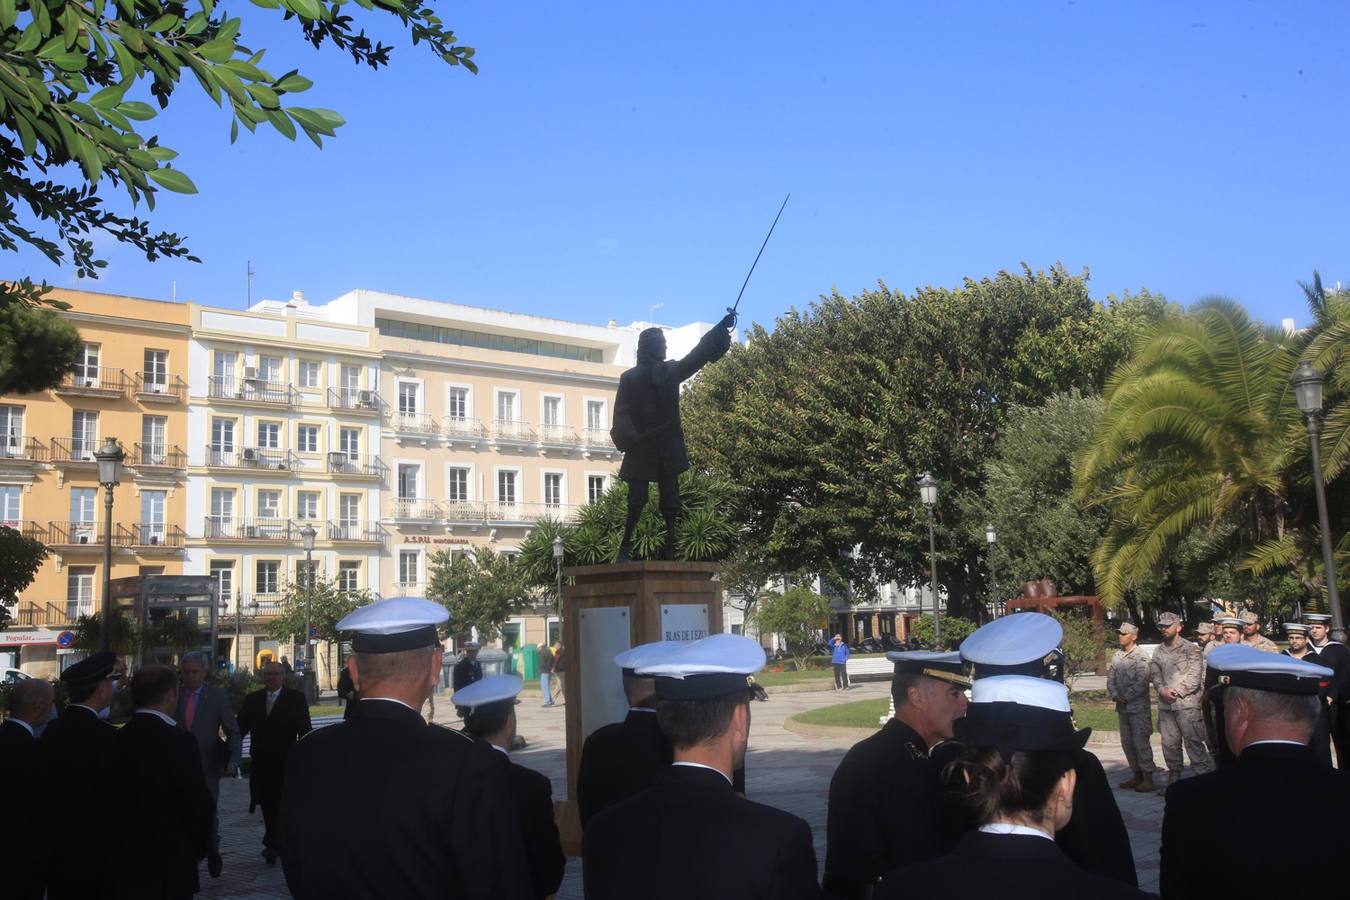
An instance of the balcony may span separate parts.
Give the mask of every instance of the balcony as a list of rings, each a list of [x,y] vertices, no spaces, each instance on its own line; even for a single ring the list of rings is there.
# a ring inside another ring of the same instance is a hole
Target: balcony
[[[25,520],[0,520],[0,526],[7,527],[16,531],[26,537],[40,541],[44,541],[46,536],[44,527],[33,521]]]
[[[50,454],[47,446],[35,438],[26,438],[16,435],[0,436],[0,464],[11,462],[22,463],[34,463],[46,460]]]
[[[122,538],[121,546],[129,546],[141,553],[167,552],[174,553],[183,550],[186,535],[179,526],[156,523],[133,524],[130,528],[119,525],[118,530]]]
[[[247,377],[240,379],[224,376],[209,376],[208,381],[209,397],[214,400],[286,408],[295,407],[299,401],[299,392],[292,386],[277,382],[266,381],[256,377]]]
[[[355,456],[342,451],[332,451],[326,455],[327,472],[332,475],[341,477],[371,479],[383,479],[387,472],[387,468],[378,456]]]
[[[429,583],[422,581],[411,581],[405,582],[402,581],[393,583],[394,596],[425,597],[425,592]]]
[[[180,404],[185,402],[187,395],[187,386],[182,377],[150,372],[136,372],[134,378],[134,391],[137,399],[144,403]]]
[[[484,435],[482,421],[476,418],[460,417],[448,417],[443,422],[443,435],[447,443],[452,446],[456,443],[460,443],[476,446],[482,442]]]
[[[293,542],[299,540],[298,530],[291,521],[277,518],[242,518],[223,516],[208,516],[205,521],[204,537],[209,540],[257,542]]]
[[[538,433],[537,442],[542,449],[551,450],[573,451],[579,448],[581,439],[574,429],[564,425],[552,425],[546,424],[541,426]]]
[[[424,413],[396,412],[391,415],[389,421],[390,426],[394,429],[396,438],[400,441],[416,441],[424,444],[432,442],[440,437],[440,426],[432,416]]]
[[[393,499],[392,516],[396,521],[415,523],[430,523],[440,521],[443,517],[442,509],[436,502],[421,498],[405,498],[401,497]]]
[[[103,540],[103,524],[95,522],[48,522],[45,532],[33,535],[50,548],[67,552],[83,550],[101,551]],[[115,529],[112,535],[112,546],[117,547],[130,547],[129,536]]]
[[[133,450],[128,460],[128,464],[138,469],[163,470],[182,470],[186,468],[186,453],[176,445],[154,444],[133,443]]]
[[[383,544],[385,535],[376,523],[347,522],[338,522],[328,521],[327,526],[327,540],[337,543]]]
[[[47,457],[48,461],[60,465],[86,464],[92,467],[96,465],[94,454],[102,444],[97,438],[91,437],[52,438]],[[118,447],[122,447],[119,441]]]
[[[293,452],[286,450],[247,447],[237,450],[208,447],[206,451],[206,465],[210,467],[240,469],[261,469],[293,473],[299,469],[299,459]]]
[[[59,383],[53,390],[58,395],[110,399],[120,399],[126,395],[130,384],[125,371],[119,368],[78,365],[75,370],[64,375]]]
[[[67,627],[75,625],[80,615],[92,615],[96,612],[93,601],[71,601],[51,602],[20,600],[16,609],[14,623],[21,627]]]
[[[585,451],[589,454],[593,453],[614,454],[618,452],[609,433],[608,429],[592,428],[586,428],[582,433],[582,445]]]
[[[505,527],[531,525],[542,519],[565,521],[574,519],[580,507],[559,504],[541,503],[518,503],[471,501],[451,501],[444,506],[444,517],[451,526],[484,526]]]
[[[280,614],[284,608],[284,594],[280,592],[265,592],[246,595],[238,594],[222,598],[224,608],[219,621],[219,627],[222,633],[228,632],[231,622],[242,610],[244,618],[271,618]]]
[[[499,448],[513,448],[522,449],[530,447],[536,443],[536,435],[526,422],[518,420],[498,420],[493,421],[492,432],[492,441]]]
[[[327,391],[327,404],[330,410],[353,413],[379,415],[383,412],[384,403],[378,392],[372,390],[330,387]]]

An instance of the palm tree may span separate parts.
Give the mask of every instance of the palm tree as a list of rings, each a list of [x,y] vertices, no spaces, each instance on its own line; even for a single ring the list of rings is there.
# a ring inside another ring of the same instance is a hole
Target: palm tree
[[[1240,533],[1251,543],[1283,537],[1286,531],[1285,475],[1295,458],[1301,429],[1289,382],[1302,340],[1252,321],[1237,303],[1216,297],[1197,304],[1186,316],[1161,322],[1139,338],[1134,358],[1113,373],[1104,393],[1104,410],[1092,440],[1077,462],[1077,489],[1080,500],[1110,508],[1110,525],[1094,557],[1098,589],[1105,601],[1114,604],[1157,569],[1169,549],[1195,527],[1213,527],[1229,516],[1243,524]]]

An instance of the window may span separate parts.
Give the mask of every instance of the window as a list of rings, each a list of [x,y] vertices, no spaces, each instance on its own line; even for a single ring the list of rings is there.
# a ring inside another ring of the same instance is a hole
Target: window
[[[143,416],[142,427],[142,445],[141,449],[142,461],[155,465],[164,465],[167,457],[167,416]]]
[[[353,528],[359,524],[361,495],[343,493],[339,498],[339,522],[345,528]]]
[[[24,408],[20,406],[0,405],[0,458],[17,456],[22,453],[23,441],[23,426]]]
[[[212,488],[211,495],[211,517],[220,520],[228,520],[232,518],[234,513],[234,501],[235,493],[233,489],[227,488]]]
[[[416,584],[419,580],[420,560],[420,552],[415,550],[400,550],[399,557],[399,583],[406,585]]]
[[[419,412],[419,383],[400,382],[398,386],[398,409],[401,414],[411,415]]]
[[[468,401],[469,389],[464,387],[453,387],[448,388],[447,409],[447,416],[453,420],[465,420],[468,416]]]
[[[563,473],[548,472],[544,474],[544,502],[547,507],[561,507],[563,491]]]
[[[563,424],[562,417],[562,398],[554,396],[545,396],[543,399],[543,424],[546,426],[559,426]]]
[[[275,422],[258,422],[257,434],[258,438],[257,443],[258,447],[264,449],[277,449],[280,445],[279,439],[280,429],[280,424]]]
[[[420,465],[414,464],[401,464],[398,467],[397,487],[399,499],[416,499],[419,495],[418,487],[420,479]]]
[[[319,427],[316,425],[299,425],[297,429],[297,451],[305,453],[318,453],[318,443]]]
[[[20,520],[20,509],[21,487],[17,485],[0,485],[0,523],[15,528]]]
[[[160,544],[165,540],[165,512],[166,492],[162,490],[142,490],[141,495],[141,542]]]
[[[257,490],[257,518],[262,519],[275,519],[280,517],[280,506],[281,492],[277,490]]]
[[[310,520],[319,519],[319,492],[301,491],[297,493],[297,519]]]
[[[72,459],[93,459],[93,454],[97,447],[98,413],[94,411],[75,410],[72,416],[72,440],[71,451]]]
[[[594,504],[602,498],[606,490],[606,476],[600,475],[587,475],[588,503]]]
[[[299,383],[301,387],[314,388],[319,387],[320,371],[320,363],[315,361],[301,360],[298,367],[299,377]]]
[[[361,429],[344,427],[339,430],[339,449],[351,461],[359,461],[360,455],[360,439]]]
[[[214,376],[225,383],[232,382],[235,377],[237,369],[237,353],[228,351],[215,351],[213,365]]]
[[[77,379],[77,384],[93,387],[97,387],[99,383],[100,345],[91,343],[83,343],[78,353],[74,374]]]
[[[97,488],[72,488],[70,495],[70,523],[83,523],[92,525],[95,521],[96,500]]]
[[[448,471],[448,492],[447,499],[451,502],[466,502],[470,499],[468,491],[469,477],[469,469],[464,467],[451,467]]]
[[[513,422],[517,420],[516,413],[516,407],[517,395],[513,392],[497,392],[497,412],[496,417],[498,421],[505,422]]]
[[[274,594],[279,592],[280,561],[260,561],[256,563],[255,572],[255,592],[259,594]]]
[[[168,351],[147,349],[144,352],[142,378],[145,390],[153,392],[163,392],[168,382]]]
[[[337,587],[339,591],[352,592],[359,590],[361,565],[360,561],[340,561],[337,576]]]
[[[282,381],[282,358],[273,356],[259,356],[258,361],[258,379],[264,382],[275,383]]]
[[[517,472],[513,470],[500,470],[497,475],[497,499],[500,504],[509,505],[514,505],[517,501],[516,485],[517,481]]]
[[[214,560],[210,562],[210,574],[216,583],[218,598],[222,601],[229,602],[233,599],[234,589],[234,562]]]
[[[93,613],[95,566],[69,566],[68,571],[67,614],[72,620],[81,614]]]
[[[604,431],[608,429],[607,420],[604,401],[596,400],[586,400],[586,428],[593,431]]]
[[[340,367],[340,384],[345,396],[349,399],[353,398],[360,388],[361,380],[361,368],[358,366],[345,364]]]
[[[233,453],[235,444],[234,434],[235,428],[235,420],[227,418],[212,417],[212,427],[211,450],[221,453]]]

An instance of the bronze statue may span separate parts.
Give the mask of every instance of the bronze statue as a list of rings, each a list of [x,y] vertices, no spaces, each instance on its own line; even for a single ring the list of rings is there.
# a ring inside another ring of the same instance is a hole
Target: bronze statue
[[[656,481],[660,492],[660,508],[667,528],[663,559],[674,559],[674,527],[681,507],[677,476],[690,467],[679,415],[679,386],[705,365],[722,357],[730,347],[730,331],[736,324],[736,314],[731,312],[699,340],[698,346],[680,361],[666,361],[666,339],[661,328],[646,328],[639,336],[636,365],[622,374],[617,392],[611,436],[617,448],[626,453],[618,475],[629,485],[626,523],[616,562],[629,561],[632,534],[649,496],[649,482]]]

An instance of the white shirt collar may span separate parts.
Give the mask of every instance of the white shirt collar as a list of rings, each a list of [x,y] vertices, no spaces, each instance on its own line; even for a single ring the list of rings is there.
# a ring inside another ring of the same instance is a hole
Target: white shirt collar
[[[674,766],[700,768],[716,772],[734,786],[732,779],[719,769],[700,763],[689,761],[676,761],[671,764]]]
[[[15,717],[11,717],[5,721],[11,721],[27,730],[30,736],[35,736],[35,732],[33,726],[25,721]]]
[[[70,706],[83,708],[97,716],[99,715],[99,711],[85,704],[78,704],[70,704]]]
[[[509,752],[508,750],[490,742],[488,742],[491,747],[509,758]]]
[[[1280,744],[1298,746],[1307,746],[1306,743],[1291,740],[1277,739],[1270,739],[1252,742],[1248,744],[1243,748],[1244,750],[1251,747],[1268,744]]]
[[[640,712],[655,713],[654,709],[646,707],[640,707],[630,706],[629,709],[630,712]]]
[[[1033,827],[1009,823],[990,823],[979,827],[979,832],[1002,835],[1021,835],[1034,836],[1054,841],[1053,835]]]
[[[156,716],[170,726],[176,726],[176,720],[168,715],[158,710],[152,709],[136,709],[135,714],[144,714]]]
[[[418,713],[420,716],[420,711],[415,709],[405,702],[395,698],[385,697],[361,697],[359,701],[364,702],[377,701],[392,702]]]
[[[274,691],[267,691],[266,697],[270,700],[275,700],[283,688],[279,688]]]

